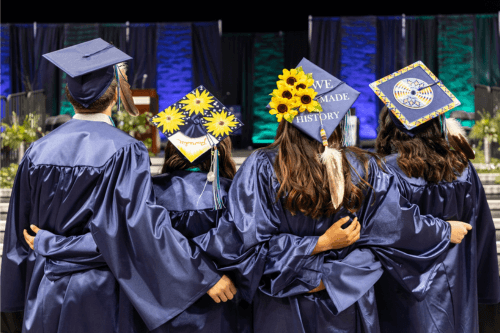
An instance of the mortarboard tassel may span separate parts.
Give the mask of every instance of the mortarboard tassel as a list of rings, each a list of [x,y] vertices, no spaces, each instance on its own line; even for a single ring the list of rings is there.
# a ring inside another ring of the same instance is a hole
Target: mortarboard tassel
[[[344,191],[344,180],[342,170],[342,156],[340,151],[334,148],[328,147],[328,140],[320,117],[321,126],[321,130],[320,132],[323,144],[325,148],[324,152],[320,155],[320,159],[322,163],[326,166],[328,177],[331,197],[334,208],[337,209],[341,205],[343,201]]]
[[[222,209],[224,206],[221,198],[220,189],[219,165],[218,151],[217,146],[214,146],[212,153],[212,158],[210,170],[207,176],[207,181],[212,182],[212,190],[214,201],[214,208],[217,210]]]

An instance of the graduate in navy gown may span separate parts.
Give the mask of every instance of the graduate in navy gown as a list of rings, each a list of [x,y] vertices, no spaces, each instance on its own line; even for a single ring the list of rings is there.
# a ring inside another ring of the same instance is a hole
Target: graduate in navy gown
[[[377,308],[375,300],[374,285],[385,269],[407,290],[418,298],[422,298],[432,281],[434,272],[450,243],[450,224],[438,218],[419,214],[419,209],[400,195],[398,178],[381,170],[381,159],[360,149],[342,146],[344,115],[360,93],[308,61],[304,58],[299,65],[299,70],[284,71],[269,106],[280,122],[275,141],[271,146],[256,151],[243,163],[234,179],[228,195],[228,209],[219,222],[218,228],[193,240],[222,266],[228,267],[230,275],[244,298],[254,302],[254,332],[379,332]],[[235,260],[252,258],[253,262],[242,267],[234,264]],[[354,243],[357,226],[356,216],[361,227],[360,238]],[[330,105],[331,94],[338,96]],[[340,227],[351,218],[351,224]]]
[[[212,147],[207,139],[210,135],[203,125],[205,115],[211,116],[212,112],[218,113],[214,106],[215,99],[204,87],[199,87],[182,99],[153,118],[153,122],[170,138],[165,149],[165,158],[161,174],[153,177],[152,181],[156,203],[168,209],[173,227],[189,239],[200,235],[215,227],[227,201],[227,193],[237,169],[231,155],[231,139],[226,135],[209,137],[216,146]],[[217,295],[206,294],[201,296],[188,308],[167,323],[158,328],[153,332],[204,332],[208,333],[223,332],[251,332],[251,305],[239,301],[237,295],[231,303],[237,288],[231,283],[233,293]],[[79,258],[98,260],[101,256],[95,244],[87,242],[87,248],[74,245],[82,242],[81,238],[90,236],[66,237],[35,228],[37,232],[36,237],[26,236],[27,241],[37,254],[53,259],[65,258],[68,252],[80,253]],[[242,125],[225,107],[227,113],[225,122],[229,120],[231,133]],[[207,180],[212,176],[216,176],[211,152],[218,152],[218,165],[219,183]],[[217,186],[223,206],[215,207],[214,194]],[[191,103],[196,107],[196,98],[203,107],[189,116]],[[230,280],[226,276],[220,274],[222,278]]]
[[[379,80],[372,84],[378,95],[384,94],[387,106],[382,109],[380,116],[380,131],[376,141],[376,151],[386,156],[388,170],[399,178],[403,188],[402,193],[410,202],[419,206],[421,213],[428,214],[444,219],[460,220],[469,223],[473,228],[459,245],[450,245],[445,258],[439,266],[425,299],[419,300],[397,285],[389,274],[384,274],[376,288],[382,332],[426,332],[454,332],[471,333],[479,331],[478,316],[478,303],[493,304],[500,302],[500,291],[495,228],[482,184],[470,160],[474,158],[474,153],[468,143],[463,130],[456,120],[444,118],[444,113],[460,104],[453,94],[419,61],[403,71],[397,72],[382,85]],[[407,87],[408,96],[393,93],[401,87]],[[419,105],[410,105],[412,97]]]
[[[2,262],[1,291],[1,308],[4,313],[24,310],[23,332],[139,332],[156,329],[185,310],[206,293],[227,283],[206,256],[195,250],[186,238],[172,227],[168,211],[163,207],[156,204],[151,180],[149,155],[143,143],[114,127],[111,117],[111,107],[121,99],[133,115],[137,115],[124,73],[116,64],[131,58],[100,38],[48,54],[43,56],[68,73],[67,96],[76,110],[75,118],[33,143],[26,152],[19,167],[14,184],[7,217]],[[29,229],[30,224],[64,236],[90,235],[80,239],[83,248],[88,248],[88,242],[94,243],[103,258],[95,260],[91,255],[85,260],[70,252],[65,259],[53,260],[37,254],[29,248],[23,237],[23,229]]]

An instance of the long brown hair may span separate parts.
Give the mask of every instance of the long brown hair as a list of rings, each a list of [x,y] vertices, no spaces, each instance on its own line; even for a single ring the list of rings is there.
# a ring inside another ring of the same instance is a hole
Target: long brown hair
[[[397,163],[400,169],[409,177],[423,178],[427,181],[433,183],[437,183],[443,180],[450,182],[456,179],[468,166],[468,160],[465,154],[460,150],[452,150],[446,140],[442,135],[441,128],[438,118],[431,119],[428,125],[420,131],[416,132],[414,137],[411,137],[397,128],[390,118],[388,109],[385,107],[381,110],[379,123],[380,129],[376,141],[375,147],[377,152],[384,156],[396,152],[398,153]]]
[[[298,210],[305,215],[317,219],[335,214],[341,208],[335,209],[332,204],[326,169],[319,160],[318,156],[324,149],[321,143],[303,134],[291,124],[284,120],[279,125],[274,143],[264,149],[278,148],[278,152],[274,164],[275,173],[280,184],[280,188],[277,194],[277,199],[284,197],[284,207],[294,215]],[[367,182],[368,174],[369,156],[376,155],[354,147],[340,147],[341,130],[339,125],[329,139],[329,146],[341,150],[345,190],[342,205],[353,213],[360,209],[364,199],[363,190],[372,186]],[[364,167],[364,177],[355,185],[351,179],[351,169],[355,175],[357,171],[350,165],[345,153],[352,153]],[[376,159],[380,166],[380,159]]]
[[[165,156],[162,173],[171,172],[178,170],[182,170],[190,168],[197,167],[202,171],[207,172],[210,170],[211,162],[210,158],[204,160],[200,163],[196,164],[191,164],[179,151],[169,140],[165,148]],[[220,176],[229,179],[233,179],[236,172],[236,166],[231,154],[232,146],[230,137],[227,137],[221,141],[217,147],[219,154],[219,172]]]

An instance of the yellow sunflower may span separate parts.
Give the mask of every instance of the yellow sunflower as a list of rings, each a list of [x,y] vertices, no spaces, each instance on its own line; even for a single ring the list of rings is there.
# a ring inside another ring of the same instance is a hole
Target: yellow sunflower
[[[275,97],[287,98],[288,99],[293,99],[295,95],[295,89],[293,86],[289,86],[284,83],[278,83],[278,89],[274,89],[271,95]],[[277,81],[280,82],[282,81]]]
[[[295,109],[297,105],[296,97],[291,99],[279,97],[273,97],[269,105],[270,105],[271,109],[269,113],[276,116],[278,122],[282,122],[281,121],[284,117],[286,121],[292,122],[293,118],[299,113]]]
[[[279,79],[283,80],[278,82],[277,81],[278,87],[281,82],[288,84],[287,85],[295,87],[296,82],[302,79],[305,75],[303,71],[299,71],[296,69],[291,69],[289,72],[287,69],[283,69],[283,75],[279,75]]]
[[[238,125],[238,121],[235,121],[235,116],[233,115],[228,116],[227,112],[224,110],[218,113],[216,112],[211,112],[212,117],[205,117],[203,118],[209,122],[203,125],[207,127],[207,131],[215,137],[222,136],[223,134],[227,135],[233,131],[231,128]]]
[[[304,89],[308,88],[312,86],[314,82],[314,79],[310,78],[305,75],[302,77],[296,82],[295,87],[296,90]]]
[[[166,109],[158,114],[158,116],[152,119],[152,123],[157,123],[158,128],[164,133],[168,132],[172,133],[175,131],[179,130],[179,126],[184,125],[184,116],[182,112],[178,112],[180,110],[172,106],[171,106]],[[162,125],[163,129],[160,128]]]
[[[208,91],[205,90],[200,93],[198,89],[196,91],[196,95],[191,93],[185,96],[187,99],[181,101],[178,103],[186,104],[183,108],[189,111],[189,116],[191,116],[193,112],[196,114],[201,114],[205,110],[214,107],[210,104],[214,102],[213,97],[209,95]]]
[[[314,100],[315,96],[316,98],[317,92],[310,88],[305,88],[307,89],[300,89],[296,92],[297,100],[297,101],[299,105],[299,109],[301,112],[306,111],[306,110],[310,112],[315,111],[319,111],[320,103]]]

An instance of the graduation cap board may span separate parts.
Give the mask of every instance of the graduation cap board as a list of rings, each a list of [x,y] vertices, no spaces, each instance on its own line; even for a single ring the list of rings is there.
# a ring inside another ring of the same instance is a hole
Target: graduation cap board
[[[89,106],[103,95],[112,82],[115,77],[117,79],[120,95],[123,100],[125,108],[130,114],[135,115],[139,113],[132,101],[131,92],[128,84],[121,69],[114,65],[133,59],[130,56],[100,38],[99,38],[52,52],[43,55],[43,57],[68,74],[67,80],[69,92],[73,98],[85,108]]]
[[[273,93],[277,100],[283,101],[284,88],[286,81],[293,82],[292,75],[287,75],[287,73],[304,73],[295,75],[295,88],[288,91],[292,94],[297,93],[297,103],[291,105],[295,105],[296,111],[292,119],[291,123],[304,133],[320,142],[324,142],[320,131],[323,127],[326,138],[329,138],[351,107],[358,97],[360,93],[326,71],[311,62],[304,57],[297,66],[298,71],[293,69],[290,71],[284,70],[284,75],[279,75],[284,83],[277,82],[278,88]],[[303,90],[309,90],[309,96],[312,100],[311,103],[317,102],[320,107],[304,108],[301,111],[302,102],[308,102],[308,95],[301,95]],[[277,104],[271,101],[270,105],[272,109],[269,113],[277,115],[279,122],[281,117],[279,117],[280,111]],[[301,83],[307,88],[305,89],[298,87]],[[302,76],[306,76],[310,80],[304,80]]]
[[[170,142],[175,146],[190,163],[197,164],[203,160],[205,153],[215,146],[224,139],[241,127],[243,123],[235,117],[233,113],[211,94],[205,87],[201,85],[186,95],[180,100],[156,115],[151,120],[167,137]]]
[[[282,80],[277,82],[278,89],[273,90],[269,113],[276,115],[279,123],[283,118],[308,136],[322,143],[326,150],[319,156],[327,171],[332,202],[336,210],[343,201],[344,187],[344,181],[342,171],[342,156],[340,151],[328,146],[328,139],[344,118],[349,109],[356,100],[360,93],[329,73],[303,57],[296,69],[286,70],[278,77]]]
[[[434,118],[439,116],[461,104],[458,100],[421,61],[417,62],[383,78],[370,84],[370,87],[385,104],[392,113],[391,117],[397,119],[404,126],[403,130],[409,131],[425,123]],[[396,126],[401,127],[395,120]]]

